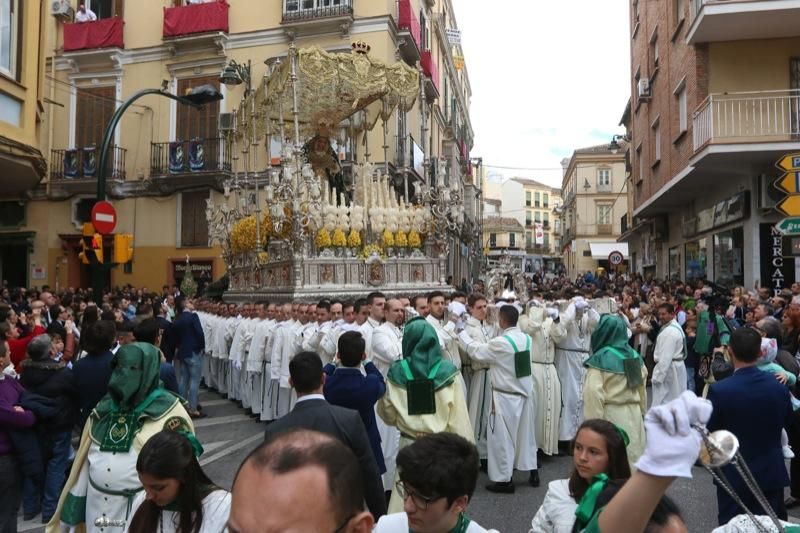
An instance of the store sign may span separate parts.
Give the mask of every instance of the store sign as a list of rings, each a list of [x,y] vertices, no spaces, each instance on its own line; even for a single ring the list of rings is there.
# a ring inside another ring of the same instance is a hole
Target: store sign
[[[454,65],[457,70],[461,70],[464,68],[465,64],[464,56],[459,54],[454,54],[453,57]]]
[[[198,286],[198,290],[202,291],[208,283],[213,281],[213,260],[192,260],[188,265],[194,279]],[[187,271],[187,263],[183,260],[176,260],[171,262],[172,278],[179,287]]]
[[[782,289],[791,287],[795,280],[795,259],[790,257],[784,257],[783,240],[783,233],[773,224],[759,224],[760,248],[760,271],[761,287],[768,287],[777,296]]]
[[[448,40],[451,45],[461,45],[461,34],[460,30],[456,29],[445,29]]]

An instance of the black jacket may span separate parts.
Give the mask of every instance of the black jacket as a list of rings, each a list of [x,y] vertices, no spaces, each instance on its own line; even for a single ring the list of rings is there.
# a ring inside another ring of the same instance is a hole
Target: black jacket
[[[70,431],[78,420],[79,404],[79,396],[75,378],[71,370],[67,369],[63,363],[48,359],[41,361],[35,361],[27,359],[22,362],[22,371],[20,377],[20,383],[27,391],[57,401],[60,407],[56,415],[46,419],[37,418],[37,423],[40,427],[54,432],[65,431]]]
[[[266,441],[282,432],[299,428],[317,431],[328,434],[338,439],[352,450],[356,456],[363,472],[366,504],[376,520],[387,512],[387,506],[381,478],[362,419],[357,411],[329,404],[324,400],[312,399],[298,402],[292,411],[268,425],[265,434]]]
[[[88,354],[73,364],[73,370],[80,392],[80,418],[79,423],[81,428],[96,405],[106,394],[112,370],[110,364],[114,356],[110,350],[100,354]]]

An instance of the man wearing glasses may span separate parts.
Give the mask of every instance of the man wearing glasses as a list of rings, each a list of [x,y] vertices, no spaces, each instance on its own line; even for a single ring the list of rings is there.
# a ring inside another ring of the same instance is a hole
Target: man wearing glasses
[[[477,448],[461,436],[451,433],[442,432],[421,437],[399,451],[397,458],[397,468],[400,475],[395,487],[404,504],[404,512],[387,515],[380,518],[372,533],[388,533],[412,531],[416,533],[491,533],[497,530],[487,530],[471,520],[466,512],[477,482],[479,467],[479,458]]]

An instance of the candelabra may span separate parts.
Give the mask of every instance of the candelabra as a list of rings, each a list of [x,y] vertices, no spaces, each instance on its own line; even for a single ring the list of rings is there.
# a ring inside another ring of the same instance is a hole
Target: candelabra
[[[445,159],[441,158],[437,160],[436,187],[421,185],[418,196],[419,202],[428,205],[433,216],[433,226],[440,237],[444,238],[446,231],[459,233],[464,223],[464,212],[463,195],[458,180],[453,176],[450,181],[449,187],[445,185],[444,178],[447,171],[447,164]]]

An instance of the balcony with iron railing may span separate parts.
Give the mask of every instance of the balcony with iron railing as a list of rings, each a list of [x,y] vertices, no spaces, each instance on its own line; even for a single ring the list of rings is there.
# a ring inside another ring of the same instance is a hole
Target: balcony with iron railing
[[[229,31],[229,5],[224,0],[204,3],[164,8],[163,25],[163,38],[178,38],[186,36]]]
[[[700,105],[693,115],[693,147],[696,152],[710,144],[767,143],[798,140],[800,136],[800,90],[746,92],[711,94]]]
[[[421,40],[421,26],[417,15],[410,0],[398,0],[398,16],[397,21],[399,37],[404,40],[398,48],[403,60],[414,66],[420,58]]]
[[[321,29],[321,26],[327,25],[341,29],[343,23],[347,28],[353,22],[353,9],[352,0],[283,0],[282,24],[290,26],[306,26]]]
[[[50,168],[50,181],[79,182],[95,181],[98,173],[99,151],[95,146],[78,149],[51,149]],[[125,168],[126,149],[112,144],[109,151],[106,175],[109,180],[126,180]]]
[[[212,184],[207,180],[216,181],[221,174],[226,176],[231,170],[231,157],[222,138],[210,138],[206,139],[194,139],[190,141],[183,141],[151,143],[151,156],[150,177],[163,179],[174,178],[180,179],[187,183],[194,182],[201,184]]]
[[[768,39],[793,36],[797,35],[797,29],[800,24],[800,0],[691,0],[689,27],[687,34],[687,40],[690,44],[755,39]]]

